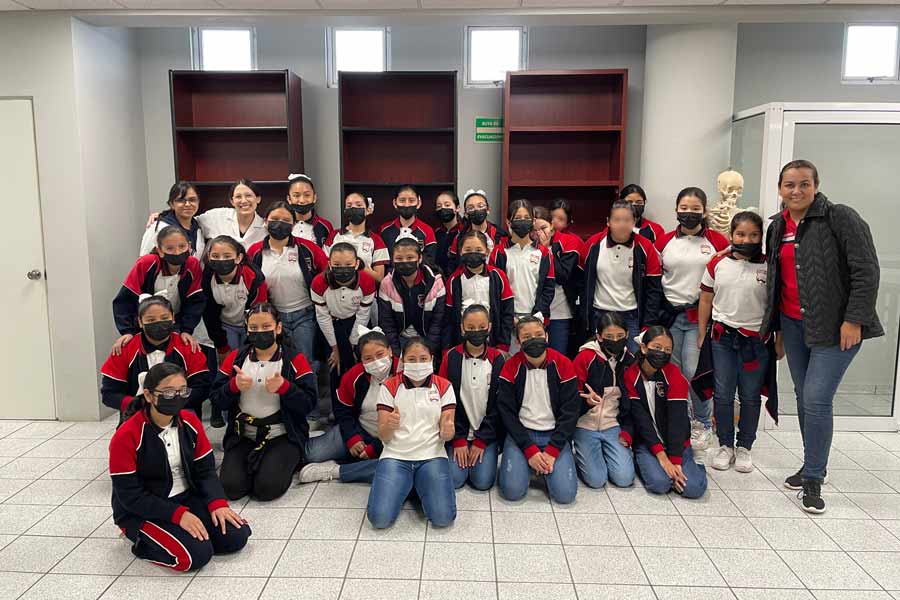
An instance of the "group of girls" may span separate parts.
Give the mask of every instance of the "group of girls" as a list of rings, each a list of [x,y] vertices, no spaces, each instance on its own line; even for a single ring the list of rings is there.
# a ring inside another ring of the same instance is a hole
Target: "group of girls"
[[[259,215],[260,193],[253,181],[242,180],[231,186],[231,208],[214,208],[199,215],[197,190],[184,182],[172,187],[167,211],[153,216],[138,259],[112,304],[120,334],[103,369],[102,400],[122,416],[110,457],[118,523],[133,542],[135,555],[178,568],[196,568],[214,552],[234,551],[245,544],[250,528],[226,504],[247,495],[267,501],[285,494],[298,470],[300,483],[325,480],[372,483],[367,515],[374,528],[390,527],[413,489],[434,526],[448,526],[456,516],[454,489],[467,484],[484,491],[497,483],[505,499],[522,499],[533,475],[545,480],[551,499],[562,504],[575,501],[579,477],[589,487],[630,486],[637,472],[650,492],[699,497],[706,491],[706,472],[692,458],[709,441],[710,403],[690,390],[700,348],[709,337],[716,346],[716,361],[730,371],[716,383],[715,403],[720,446],[714,467],[746,469],[757,421],[762,378],[745,374],[748,350],[758,354],[756,369],[765,369],[765,341],[757,337],[765,294],[760,218],[743,212],[732,222],[733,245],[705,225],[706,195],[698,188],[687,188],[676,196],[677,228],[667,233],[642,214],[648,198],[638,185],[626,186],[610,210],[607,228],[584,241],[570,232],[571,205],[561,198],[545,209],[520,199],[510,203],[504,230],[487,220],[490,205],[484,191],[443,192],[435,199],[436,232],[418,216],[423,202],[412,185],[399,188],[393,202],[398,216],[375,232],[368,223],[375,207],[370,199],[353,192],[344,199],[344,229],[335,229],[316,213],[315,184],[305,175],[292,176],[286,201],[274,201]],[[311,438],[309,423],[319,406],[317,379],[320,361],[330,370],[330,407],[337,425]],[[206,398],[213,404],[212,426],[226,425],[219,478],[198,416]],[[742,412],[736,460],[731,405],[735,386],[740,387]],[[140,443],[147,427],[154,433],[153,451]],[[171,551],[173,539],[182,543],[181,553],[159,553],[159,545]]]

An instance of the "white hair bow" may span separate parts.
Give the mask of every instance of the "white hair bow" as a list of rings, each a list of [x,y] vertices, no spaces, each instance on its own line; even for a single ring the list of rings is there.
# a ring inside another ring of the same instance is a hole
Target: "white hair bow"
[[[295,180],[303,180],[312,183],[312,179],[308,175],[304,174],[296,174],[292,173],[288,175],[288,181],[291,182]]]
[[[476,195],[480,195],[486,199],[487,195],[485,191],[481,189],[469,189],[464,193],[463,205],[467,199],[471,196]]]
[[[371,329],[361,324],[357,327],[357,331],[360,337],[361,337],[369,333],[375,332],[379,333],[384,334],[383,330],[377,326]]]
[[[139,303],[149,298],[155,297],[159,297],[168,300],[167,294],[165,290],[162,290],[154,294],[150,294],[146,293],[140,294],[138,299]]]
[[[461,304],[461,309],[463,312],[471,306],[476,305],[483,306],[483,304],[474,300],[473,298],[468,298],[463,300]]]

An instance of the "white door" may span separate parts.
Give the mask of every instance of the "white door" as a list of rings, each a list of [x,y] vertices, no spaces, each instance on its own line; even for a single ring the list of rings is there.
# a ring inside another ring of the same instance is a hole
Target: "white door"
[[[28,99],[0,99],[0,129],[3,133],[3,142],[0,146],[0,170],[7,199],[4,203],[5,221],[0,241],[0,291],[0,314],[4,315],[4,340],[0,363],[0,379],[3,383],[3,390],[0,394],[0,419],[52,419],[56,417],[53,389],[46,286],[44,278],[44,256],[32,101]]]

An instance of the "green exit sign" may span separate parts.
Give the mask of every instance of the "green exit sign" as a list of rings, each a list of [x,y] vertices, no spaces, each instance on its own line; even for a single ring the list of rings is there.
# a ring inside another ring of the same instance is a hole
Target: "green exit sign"
[[[503,141],[503,119],[495,117],[475,117],[475,143],[499,143]]]

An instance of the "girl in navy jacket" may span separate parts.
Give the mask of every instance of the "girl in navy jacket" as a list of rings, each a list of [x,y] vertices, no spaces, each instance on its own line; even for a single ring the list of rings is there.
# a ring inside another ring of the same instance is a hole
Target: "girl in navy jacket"
[[[132,543],[132,552],[136,557],[179,571],[197,570],[207,564],[213,555],[237,552],[244,547],[251,533],[249,525],[229,507],[216,472],[213,450],[198,417],[183,407],[193,392],[180,366],[161,362],[149,370],[144,381],[144,391],[132,405],[125,422],[114,434],[109,445],[109,470],[113,487],[112,502],[114,522]]]
[[[260,500],[272,500],[284,494],[290,486],[294,473],[301,463],[309,431],[307,416],[316,405],[318,397],[316,379],[305,357],[279,341],[283,330],[277,310],[271,304],[260,304],[251,309],[247,318],[248,344],[231,352],[222,363],[212,394],[213,401],[219,409],[228,414],[228,425],[223,442],[225,450],[221,471],[222,482],[228,499],[237,499],[249,494]]]
[[[314,242],[317,246],[322,247],[325,242],[334,230],[332,224],[317,213],[316,208],[318,199],[314,184],[311,178],[304,174],[291,174],[288,178],[289,188],[287,200],[296,217],[296,222],[292,232],[294,236]]]
[[[573,321],[577,313],[576,302],[580,288],[578,282],[580,258],[583,246],[582,240],[576,235],[562,231],[554,231],[551,214],[547,208],[540,206],[534,208],[534,236],[537,242],[549,248],[552,252],[556,284],[554,290],[554,295],[550,308],[548,332],[550,347],[563,354],[568,354],[570,332],[575,326]]]

